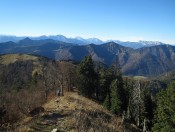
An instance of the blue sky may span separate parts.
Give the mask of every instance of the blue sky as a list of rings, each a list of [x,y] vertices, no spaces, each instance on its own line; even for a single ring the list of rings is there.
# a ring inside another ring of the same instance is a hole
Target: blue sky
[[[95,37],[104,40],[111,39],[129,41],[145,40],[162,41],[167,43],[171,43],[175,44],[175,0],[0,0],[0,34],[9,35],[26,36],[55,35],[60,34],[64,35],[68,37],[73,37],[80,36],[86,38]]]

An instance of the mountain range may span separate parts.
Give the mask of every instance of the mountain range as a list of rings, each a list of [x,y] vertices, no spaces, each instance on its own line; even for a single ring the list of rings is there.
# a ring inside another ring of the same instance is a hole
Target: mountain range
[[[103,41],[97,38],[90,38],[86,39],[81,37],[69,38],[62,35],[55,35],[45,36],[45,35],[37,37],[23,36],[20,37],[16,36],[0,35],[0,43],[5,42],[11,41],[14,42],[18,42],[23,39],[28,38],[32,39],[33,40],[43,40],[50,39],[58,41],[60,41],[68,43],[72,43],[80,45],[95,44],[99,44],[97,45],[109,42],[114,42],[126,47],[128,47],[136,49],[143,47],[148,47],[158,45],[164,45],[164,43],[156,41],[141,41],[135,42],[125,41],[127,42],[116,40],[111,40]]]
[[[100,62],[108,66],[114,63],[120,64],[122,71],[124,75],[138,76],[156,76],[174,70],[175,60],[175,46],[167,45],[159,45],[148,47],[143,47],[138,49],[128,48],[130,47],[125,47],[114,42],[109,42],[102,44],[92,44],[82,45],[53,40],[54,39],[47,39],[33,40],[29,38],[24,39],[17,42],[8,41],[8,42],[0,43],[0,54],[13,54],[11,53],[29,54],[38,55],[50,58],[56,60],[68,60],[81,61],[86,55],[91,55],[94,61]]]

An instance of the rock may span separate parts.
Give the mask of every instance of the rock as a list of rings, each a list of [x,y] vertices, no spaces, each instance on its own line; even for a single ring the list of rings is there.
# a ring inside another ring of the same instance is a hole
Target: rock
[[[30,111],[29,110],[29,115],[32,116],[38,115],[39,113],[44,112],[44,108],[40,106],[41,107],[37,107],[35,108]]]
[[[58,129],[56,128],[51,131],[52,132],[58,132]]]

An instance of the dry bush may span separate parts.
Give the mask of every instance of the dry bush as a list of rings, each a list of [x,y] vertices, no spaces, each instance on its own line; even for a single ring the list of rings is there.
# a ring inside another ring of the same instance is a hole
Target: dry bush
[[[17,122],[22,116],[22,115],[19,110],[15,103],[16,97],[16,92],[12,91],[3,91],[3,92],[0,96],[0,98],[1,102],[0,100],[1,105],[4,105],[6,113],[1,119],[0,124],[0,131],[13,131],[11,130],[12,124],[13,124]],[[2,99],[4,100],[1,100]]]
[[[39,89],[22,89],[18,92],[13,90],[5,91],[1,92],[0,95],[0,106],[2,106],[4,105],[6,112],[5,116],[1,119],[0,124],[4,124],[4,126],[8,126],[6,125],[11,124],[17,123],[24,115],[29,115],[29,112],[33,109],[42,105],[45,101],[44,96],[44,92],[43,92]]]
[[[73,118],[75,123],[74,126],[76,131],[89,132],[93,131],[91,132],[97,131],[101,132],[118,131],[122,130],[121,128],[122,126],[118,122],[114,120],[112,116],[105,113],[101,111],[97,110],[85,110],[81,109],[83,110],[78,111],[73,114]]]
[[[23,90],[19,92],[16,99],[16,104],[18,107],[21,113],[22,113],[26,115],[28,115],[30,111],[37,107],[42,105],[45,101],[44,95],[43,91],[29,90]]]

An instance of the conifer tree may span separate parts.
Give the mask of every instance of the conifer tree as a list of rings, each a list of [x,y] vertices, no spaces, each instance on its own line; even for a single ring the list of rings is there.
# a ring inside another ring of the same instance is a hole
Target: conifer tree
[[[103,102],[105,100],[107,101],[108,99],[107,100],[105,99],[111,97],[110,96],[109,94],[110,92],[110,85],[112,81],[117,77],[111,73],[109,69],[103,68],[99,71],[98,79],[99,85],[99,100]]]
[[[104,108],[105,106],[109,111],[111,107],[111,99],[110,94],[108,94],[105,99],[103,104]]]
[[[174,132],[175,130],[175,81],[171,83],[166,90],[160,92],[157,96],[157,106],[155,116],[155,122],[153,127],[153,131],[158,132]]]
[[[111,111],[116,114],[119,114],[121,111],[122,102],[121,97],[123,95],[120,95],[120,88],[118,84],[119,83],[117,79],[115,80],[111,83],[110,89],[111,91]]]
[[[125,98],[125,91],[123,86],[123,82],[122,75],[119,68],[113,65],[114,66],[111,66],[108,70],[108,74],[107,74],[110,84],[108,87],[107,94],[106,98],[104,102],[104,106],[111,110],[112,112],[116,114],[120,114],[127,109],[124,108],[127,108]]]
[[[78,75],[78,86],[79,94],[80,94],[87,97],[92,97],[93,93],[94,95],[95,89],[95,83],[96,75],[94,70],[94,66],[91,56],[86,56],[88,57],[85,57],[83,61],[79,64],[77,72],[78,72],[77,77]]]

